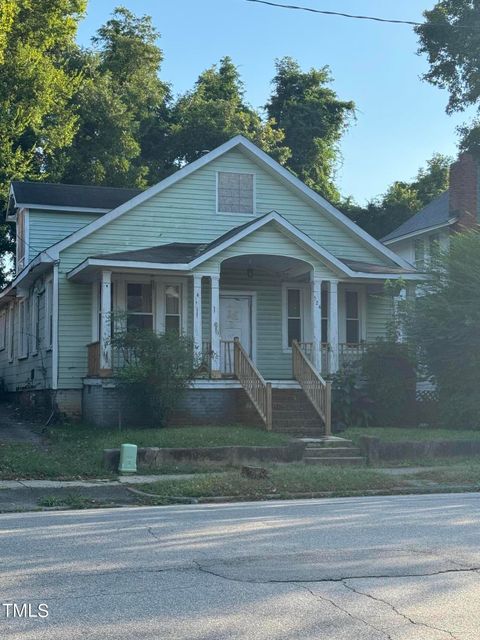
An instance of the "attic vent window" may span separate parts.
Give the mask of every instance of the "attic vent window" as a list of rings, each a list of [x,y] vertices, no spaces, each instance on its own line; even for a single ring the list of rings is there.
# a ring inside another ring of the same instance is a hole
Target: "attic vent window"
[[[217,209],[219,213],[254,214],[254,174],[229,172],[218,172],[218,178]]]

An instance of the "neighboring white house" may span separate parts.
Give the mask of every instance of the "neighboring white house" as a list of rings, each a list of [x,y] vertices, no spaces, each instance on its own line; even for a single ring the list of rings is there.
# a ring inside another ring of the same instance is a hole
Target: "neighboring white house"
[[[452,232],[473,228],[478,225],[479,217],[479,167],[475,159],[469,154],[462,154],[457,161],[450,166],[450,185],[448,190],[427,205],[420,211],[382,239],[383,243],[403,258],[421,270],[427,266],[435,246],[439,246],[443,250],[448,249],[449,239]]]

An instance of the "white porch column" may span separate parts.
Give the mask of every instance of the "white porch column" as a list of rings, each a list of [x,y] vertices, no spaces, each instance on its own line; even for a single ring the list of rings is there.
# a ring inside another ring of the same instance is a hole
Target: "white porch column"
[[[220,369],[220,320],[219,316],[220,300],[219,284],[220,276],[219,274],[214,274],[210,276],[211,278],[211,348],[212,352],[211,371],[212,377],[220,377],[221,374]]]
[[[101,295],[100,310],[101,314],[100,333],[100,371],[112,370],[111,343],[111,301],[112,297],[111,284],[111,271],[102,271],[101,282]]]
[[[322,314],[321,307],[321,286],[322,282],[321,277],[313,271],[311,273],[311,304],[312,326],[312,335],[313,339],[312,354],[313,363],[317,370],[321,372],[322,365],[321,342],[322,342],[321,329],[322,324],[321,319]]]
[[[193,273],[193,280],[193,336],[195,353],[196,357],[202,357],[202,278],[203,274]]]
[[[330,279],[329,284],[328,319],[328,332],[329,354],[329,373],[334,373],[338,371],[339,367],[339,329],[338,306],[338,281]]]

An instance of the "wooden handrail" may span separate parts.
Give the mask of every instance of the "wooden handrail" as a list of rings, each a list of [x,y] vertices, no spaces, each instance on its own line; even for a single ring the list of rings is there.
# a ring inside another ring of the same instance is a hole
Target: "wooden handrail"
[[[260,415],[266,426],[267,430],[272,430],[272,391],[270,382],[266,382],[241,344],[239,338],[234,338],[234,373]]]
[[[314,408],[324,422],[325,426],[325,436],[331,436],[331,382],[325,381],[315,368],[301,348],[298,342],[295,339],[292,344],[292,355],[293,373],[294,377],[299,383]]]

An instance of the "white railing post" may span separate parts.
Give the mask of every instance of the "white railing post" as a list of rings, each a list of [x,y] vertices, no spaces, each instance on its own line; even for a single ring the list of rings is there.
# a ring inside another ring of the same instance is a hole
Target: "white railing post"
[[[202,357],[202,274],[194,273],[193,276],[193,336],[195,355],[198,359]]]
[[[312,327],[313,338],[312,353],[312,361],[315,367],[319,371],[321,371],[321,344],[322,340],[321,331],[321,313],[321,279],[313,270],[311,273],[311,305]]]
[[[213,378],[217,378],[221,376],[220,365],[220,322],[219,311],[220,301],[219,282],[220,278],[219,274],[214,274],[210,276],[211,278],[211,344],[212,356],[211,375]]]
[[[100,304],[101,308],[100,345],[100,371],[108,371],[112,369],[111,338],[111,311],[112,307],[111,276],[111,271],[102,271],[101,280],[101,299]]]
[[[338,281],[334,280],[329,280],[329,287],[328,314],[328,333],[329,355],[329,373],[336,373],[339,368],[339,343],[338,310]]]

